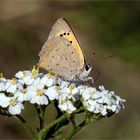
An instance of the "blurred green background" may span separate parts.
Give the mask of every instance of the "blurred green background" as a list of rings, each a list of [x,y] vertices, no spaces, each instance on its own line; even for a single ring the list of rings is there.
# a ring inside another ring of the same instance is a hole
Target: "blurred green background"
[[[114,139],[118,140],[123,139],[129,140],[134,139],[140,139],[140,112],[139,108],[140,102],[140,48],[140,2],[122,1],[107,1],[98,2],[86,1],[45,1],[35,0],[29,1],[21,0],[17,1],[15,0],[11,1],[8,0],[4,1],[0,1],[0,72],[4,73],[7,78],[11,78],[17,71],[22,70],[31,69],[39,60],[38,54],[45,41],[47,38],[51,28],[55,21],[60,17],[64,17],[69,21],[77,35],[81,43],[87,59],[87,62],[93,65],[96,70],[91,74],[99,73],[99,76],[97,77],[95,82],[96,86],[102,84],[107,88],[115,91],[118,95],[127,100],[125,110],[109,118],[102,119],[101,121],[89,125],[80,131],[73,139]],[[30,136],[19,126],[17,122],[5,117],[0,116],[0,139],[30,139]],[[23,115],[29,120],[36,119],[34,115],[36,113],[29,111],[33,108],[29,107],[23,111]],[[53,119],[54,113],[51,107],[47,111],[47,118],[48,122]],[[114,57],[106,58],[114,54]],[[91,55],[95,52],[95,56]],[[36,125],[33,122],[32,125]]]

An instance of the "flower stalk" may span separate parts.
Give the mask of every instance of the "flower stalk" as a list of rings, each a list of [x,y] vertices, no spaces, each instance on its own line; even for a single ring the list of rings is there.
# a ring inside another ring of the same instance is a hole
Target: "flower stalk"
[[[39,125],[40,123],[39,130],[41,130],[44,126],[44,118],[46,106],[41,106],[35,105],[35,109],[36,108],[39,120]]]

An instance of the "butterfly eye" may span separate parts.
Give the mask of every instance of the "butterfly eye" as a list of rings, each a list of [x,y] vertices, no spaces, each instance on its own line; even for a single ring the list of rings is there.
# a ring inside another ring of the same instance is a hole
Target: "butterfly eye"
[[[90,66],[86,64],[85,67],[86,70],[88,71],[90,67]]]
[[[72,44],[72,41],[69,42]]]

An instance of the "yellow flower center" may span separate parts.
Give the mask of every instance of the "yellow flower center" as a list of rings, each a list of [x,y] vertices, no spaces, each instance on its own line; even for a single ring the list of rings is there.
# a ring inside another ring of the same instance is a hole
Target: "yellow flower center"
[[[71,92],[74,90],[75,86],[74,85],[70,85],[69,88]]]
[[[16,78],[12,78],[11,81],[14,86],[17,82],[17,79]]]
[[[40,96],[42,96],[44,93],[44,91],[40,89],[37,90],[37,95]]]
[[[61,101],[60,99],[60,104],[65,104],[66,103],[66,99],[62,99]]]
[[[27,73],[26,75],[26,71],[23,71],[22,73],[24,78],[25,76],[26,78]]]
[[[15,106],[17,104],[16,99],[17,98],[14,98],[10,100],[10,105]]]
[[[27,93],[27,88],[22,88],[21,91],[23,93]]]
[[[48,78],[52,78],[52,77],[56,76],[54,72],[49,72],[48,74]]]
[[[55,88],[57,92],[60,90],[60,86],[56,86]]]
[[[3,73],[0,73],[0,78],[4,78]]]
[[[39,67],[35,68],[37,67],[33,66],[32,73],[32,78],[36,78],[35,77],[39,71]]]
[[[65,111],[69,114],[72,112],[70,111],[72,110],[68,109]]]

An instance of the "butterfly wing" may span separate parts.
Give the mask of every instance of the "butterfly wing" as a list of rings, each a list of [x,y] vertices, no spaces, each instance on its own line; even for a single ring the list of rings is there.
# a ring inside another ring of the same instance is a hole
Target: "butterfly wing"
[[[79,73],[80,73],[83,68],[84,70],[85,62],[84,57],[82,51],[78,42],[71,28],[68,23],[64,18],[61,18],[57,20],[53,26],[48,38],[48,39],[42,48],[41,52],[39,53],[40,59],[38,66],[43,68],[48,71],[52,71],[57,74],[63,77],[67,80],[69,80],[73,78]]]
[[[66,80],[73,80],[78,73],[80,72],[83,67],[83,64],[79,57],[79,55],[78,53],[70,42],[66,39],[58,36],[58,37],[53,38],[49,40],[45,43],[43,48],[40,53],[40,57],[39,66],[40,67],[48,71],[51,71],[60,76]]]
[[[80,46],[77,38],[76,37],[76,36],[72,30],[72,29],[69,24],[66,20],[67,19],[61,18],[59,18],[55,23],[53,26],[48,38],[48,40],[49,40],[58,36],[60,36],[66,38],[73,46],[76,50],[79,55],[80,60],[83,61],[83,66],[84,64],[84,58],[83,53]]]

